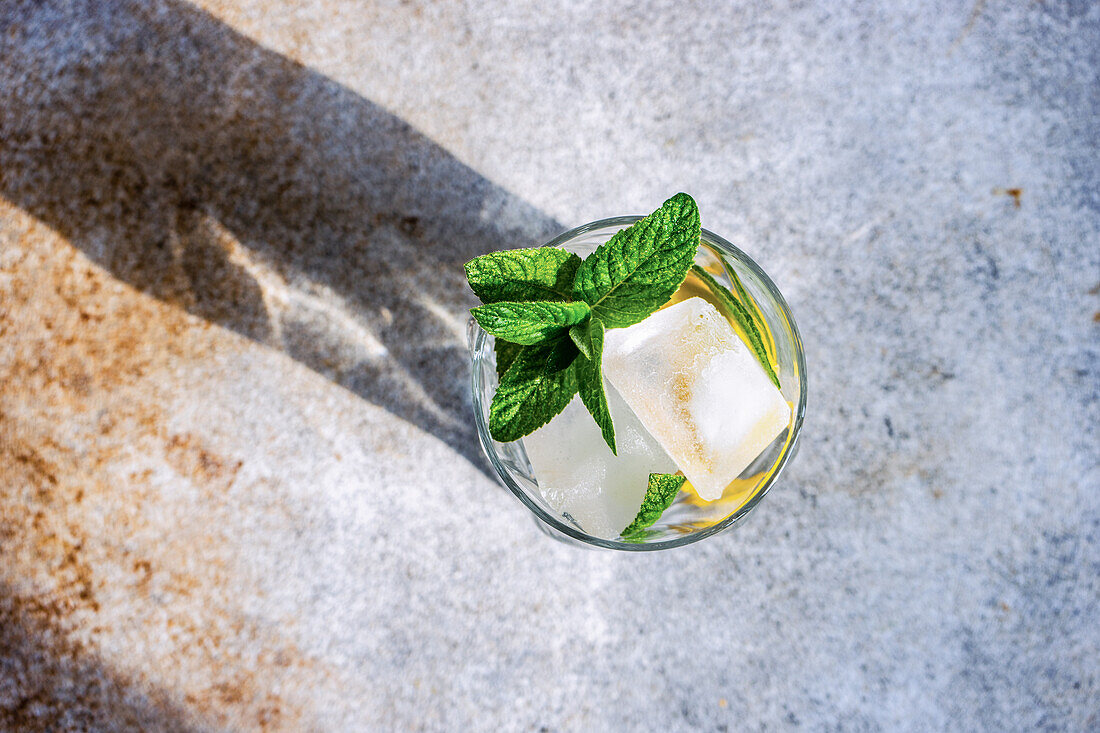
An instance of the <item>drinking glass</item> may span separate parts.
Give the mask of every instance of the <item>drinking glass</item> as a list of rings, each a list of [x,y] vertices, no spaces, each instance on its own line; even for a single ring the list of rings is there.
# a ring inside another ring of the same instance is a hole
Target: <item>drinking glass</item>
[[[734,481],[719,500],[704,502],[690,491],[681,491],[659,520],[638,539],[607,539],[590,535],[568,517],[551,507],[541,494],[522,440],[503,444],[493,439],[488,430],[489,407],[498,382],[493,339],[471,317],[467,331],[472,363],[472,391],[474,414],[481,445],[502,483],[532,512],[540,529],[555,538],[572,544],[627,551],[654,551],[683,546],[723,532],[739,523],[761,502],[795,454],[804,417],[807,391],[805,358],[799,332],[785,300],[768,275],[738,247],[704,228],[694,262],[708,271],[722,286],[733,287],[728,273],[731,268],[763,318],[772,339],[782,394],[791,406],[791,422],[782,434]],[[638,221],[642,217],[628,216],[600,220],[569,230],[542,246],[562,248],[585,257],[614,234]]]

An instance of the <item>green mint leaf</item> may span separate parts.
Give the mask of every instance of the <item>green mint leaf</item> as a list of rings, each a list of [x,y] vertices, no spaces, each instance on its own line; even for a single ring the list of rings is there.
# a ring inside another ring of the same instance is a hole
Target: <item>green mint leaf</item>
[[[565,408],[578,390],[573,363],[578,353],[576,346],[567,338],[561,337],[540,344],[524,347],[518,354],[501,379],[490,406],[489,426],[491,437],[501,442],[510,442],[526,436],[548,422]]]
[[[777,388],[781,390],[781,385],[767,354],[761,333],[755,320],[746,306],[731,295],[729,290],[716,281],[708,272],[698,265],[693,265],[692,270],[707,286],[710,290],[732,315],[744,333],[748,336],[749,346],[760,363],[768,377]]]
[[[603,437],[613,453],[617,455],[614,429],[609,410],[602,372],[602,356],[605,328],[603,322],[595,318],[588,320],[585,337],[581,339],[588,342],[591,354],[580,353],[575,362],[575,366],[579,392],[582,401],[600,428]]]
[[[496,252],[480,256],[465,264],[465,271],[471,288],[484,304],[505,301],[563,301],[572,300],[573,282],[581,260],[577,255],[558,248],[543,247]]]
[[[649,477],[649,484],[640,509],[631,524],[623,530],[622,535],[625,538],[640,532],[644,530],[656,522],[667,508],[671,505],[686,479],[682,476],[669,474],[651,473]]]
[[[591,340],[588,333],[589,322],[586,322],[569,327],[569,336],[582,355],[587,358],[591,358],[592,350]]]
[[[496,358],[496,366],[498,379],[502,379],[505,373],[515,360],[524,347],[501,339],[495,339],[494,347]]]
[[[632,325],[641,321],[669,300],[682,283],[692,263],[699,244],[700,228],[699,212],[694,200],[686,194],[680,192],[668,200],[658,210],[626,229],[620,231],[598,248],[582,262],[576,273],[574,288],[575,297],[588,303],[592,308],[593,315],[603,321],[608,328],[618,328]]]
[[[529,302],[502,301],[472,308],[471,313],[483,329],[495,337],[521,345],[531,345],[563,333],[569,326],[582,322],[589,314],[589,306],[581,301],[568,303],[543,301]]]
[[[743,304],[757,326],[769,364],[774,364],[775,347],[774,340],[768,330],[757,303],[744,287],[736,271],[722,255],[717,255],[734,287],[734,294],[736,299]]]

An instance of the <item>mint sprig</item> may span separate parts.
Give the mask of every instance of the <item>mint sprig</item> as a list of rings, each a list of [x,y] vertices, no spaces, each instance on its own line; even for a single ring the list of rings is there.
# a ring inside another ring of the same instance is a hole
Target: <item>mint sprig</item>
[[[667,200],[658,210],[616,234],[582,261],[577,255],[555,248],[522,249],[486,254],[467,263],[465,269],[471,287],[484,304],[471,310],[478,323],[496,339],[497,372],[500,382],[490,406],[489,428],[493,439],[507,443],[530,434],[561,412],[578,391],[611,450],[616,453],[615,435],[601,372],[604,330],[639,323],[667,302],[683,282],[699,245],[700,224],[697,206],[690,196],[680,193]]]
[[[651,473],[647,490],[640,509],[632,522],[621,533],[624,538],[629,538],[640,533],[655,523],[663,513],[672,503],[686,479],[684,476],[671,474]]]

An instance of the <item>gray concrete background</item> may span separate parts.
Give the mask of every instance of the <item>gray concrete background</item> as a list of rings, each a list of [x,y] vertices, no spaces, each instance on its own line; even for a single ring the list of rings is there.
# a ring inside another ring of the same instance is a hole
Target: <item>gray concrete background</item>
[[[365,3],[354,0],[7,2],[0,10],[0,726],[8,729],[383,730],[1086,730],[1100,728],[1100,8],[1088,2],[864,3]],[[535,245],[560,229],[605,216],[646,212],[680,189],[696,196],[705,226],[743,246],[787,294],[806,343],[811,396],[800,454],[765,504],[738,530],[682,550],[643,556],[580,551],[548,540],[488,473],[470,428],[462,324],[472,303],[458,265],[483,250]]]

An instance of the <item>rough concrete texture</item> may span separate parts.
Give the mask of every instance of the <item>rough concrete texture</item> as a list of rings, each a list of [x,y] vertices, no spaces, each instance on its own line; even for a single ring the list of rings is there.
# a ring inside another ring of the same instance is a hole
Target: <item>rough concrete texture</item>
[[[0,10],[0,728],[141,730],[1097,730],[1100,720],[1100,4],[1088,2],[692,3],[364,3],[360,1],[6,0]],[[682,550],[638,556],[577,550],[548,540],[489,474],[470,430],[462,327],[471,302],[458,265],[476,252],[535,244],[563,228],[604,216],[648,211],[680,189],[696,196],[706,226],[743,245],[786,292],[807,344],[811,399],[800,454],[764,505],[738,530]]]

